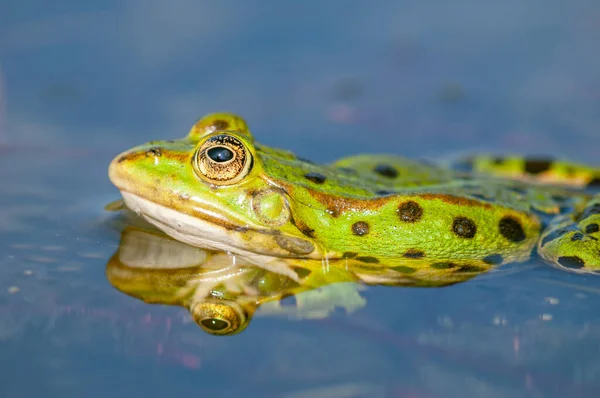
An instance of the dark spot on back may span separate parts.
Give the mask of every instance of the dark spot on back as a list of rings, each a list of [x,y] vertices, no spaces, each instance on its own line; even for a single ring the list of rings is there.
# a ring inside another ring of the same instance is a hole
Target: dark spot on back
[[[214,127],[215,131],[222,130],[226,130],[229,128],[229,124],[228,122],[224,120],[218,119],[213,122],[212,125]]]
[[[342,258],[353,258],[357,256],[357,253],[353,252],[345,252],[344,254],[343,252]]]
[[[591,234],[599,231],[600,229],[598,225],[599,224],[593,223],[586,225],[585,231],[587,234]]]
[[[459,216],[454,219],[452,227],[453,232],[458,236],[464,238],[472,238],[475,236],[477,229],[475,222],[468,218],[463,216]]]
[[[310,172],[306,174],[305,173],[304,177],[309,180],[315,183],[320,184],[324,183],[326,180],[326,176],[316,172]]]
[[[600,187],[600,177],[595,177],[591,179],[587,184],[588,187]]]
[[[381,196],[388,196],[396,194],[397,193],[393,191],[383,190],[379,190],[375,192],[376,195]]]
[[[503,260],[503,258],[501,255],[497,254],[492,254],[494,255],[489,255],[483,258],[482,261],[487,264],[494,265],[501,264]]]
[[[515,243],[523,241],[526,237],[525,233],[521,224],[517,219],[511,216],[505,216],[500,220],[499,225],[499,230],[500,234],[510,241]]]
[[[403,257],[407,258],[411,258],[416,259],[423,258],[425,255],[426,254],[422,251],[415,249],[408,249],[403,255]]]
[[[584,235],[582,233],[578,232],[576,233],[574,233],[571,237],[571,241],[579,241],[583,239],[584,237]]]
[[[379,263],[379,261],[377,258],[369,256],[360,256],[362,257],[357,257],[356,260],[366,263]]]
[[[396,178],[398,175],[398,171],[393,167],[389,165],[385,164],[379,164],[374,167],[373,171],[378,174],[384,177],[391,178]]]
[[[403,266],[398,266],[396,267],[392,267],[391,269],[397,272],[405,274],[411,274],[417,271],[416,270],[416,269],[411,267]]]
[[[401,221],[413,223],[417,221],[422,217],[423,211],[422,207],[418,203],[414,201],[407,201],[400,204],[397,210],[399,216]]]
[[[502,165],[504,163],[505,159],[505,158],[497,156],[496,156],[491,159],[492,163],[496,165]]]
[[[436,269],[446,269],[455,268],[457,265],[453,263],[449,262],[442,262],[438,263],[434,263],[430,265],[431,268]]]
[[[553,163],[552,159],[526,159],[524,164],[524,168],[525,172],[533,175],[541,173],[549,170]]]
[[[369,225],[367,222],[361,221],[357,221],[359,222],[354,223],[351,228],[352,229],[352,233],[357,236],[363,236],[369,233]]]
[[[580,269],[584,267],[585,266],[585,262],[580,257],[576,256],[562,256],[557,258],[557,263],[566,268],[576,269]]]

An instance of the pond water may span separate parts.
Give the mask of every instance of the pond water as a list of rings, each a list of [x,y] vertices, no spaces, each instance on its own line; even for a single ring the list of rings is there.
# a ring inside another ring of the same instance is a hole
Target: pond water
[[[260,142],[285,149],[319,162],[354,153],[383,152],[438,159],[479,151],[548,154],[594,163],[600,143],[600,53],[596,50],[599,31],[600,5],[593,1],[541,1],[379,2],[377,8],[364,2],[218,2],[138,0],[123,2],[47,2],[32,0],[0,5],[0,369],[0,397],[57,396],[160,396],[190,393],[220,397],[243,395],[250,397],[597,397],[600,391],[600,279],[550,268],[537,257],[525,264],[512,264],[456,285],[438,288],[375,286],[346,289],[352,283],[328,285],[313,291],[342,297],[333,311],[294,312],[304,294],[285,298],[278,308],[273,302],[262,304],[245,330],[230,336],[207,335],[176,300],[169,305],[147,304],[134,297],[142,295],[114,277],[115,256],[124,252],[125,222],[103,208],[120,196],[107,177],[107,165],[118,152],[148,140],[181,138],[198,117],[216,111],[234,111],[244,116]]]

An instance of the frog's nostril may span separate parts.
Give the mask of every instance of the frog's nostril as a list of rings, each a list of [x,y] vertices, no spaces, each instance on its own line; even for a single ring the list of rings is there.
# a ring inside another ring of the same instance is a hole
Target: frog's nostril
[[[146,152],[147,155],[156,156],[160,156],[162,155],[162,151],[161,148],[157,147],[153,147],[149,149]]]

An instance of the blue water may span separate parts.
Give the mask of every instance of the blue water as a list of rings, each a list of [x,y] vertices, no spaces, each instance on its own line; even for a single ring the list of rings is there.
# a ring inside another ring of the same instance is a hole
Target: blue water
[[[115,290],[105,278],[105,265],[119,245],[119,231],[109,224],[102,206],[119,196],[106,177],[106,165],[117,152],[144,141],[182,137],[198,117],[214,111],[233,111],[245,116],[258,140],[321,162],[358,152],[393,152],[409,156],[439,158],[476,151],[547,153],[597,163],[600,100],[599,3],[595,1],[381,1],[376,5],[355,1],[254,2],[146,1],[65,1],[60,3],[33,0],[0,4],[0,304],[0,397],[57,396],[159,396],[180,394],[263,397],[597,397],[600,393],[600,279],[555,270],[539,262],[507,267],[465,283],[439,289],[372,287],[363,292],[367,306],[350,315],[341,311],[324,320],[298,320],[258,315],[241,335],[217,338],[203,333],[180,307],[150,306]]]

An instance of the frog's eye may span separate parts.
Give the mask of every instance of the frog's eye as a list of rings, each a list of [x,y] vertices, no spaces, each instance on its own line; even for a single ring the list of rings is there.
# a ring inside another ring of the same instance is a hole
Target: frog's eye
[[[252,156],[244,144],[237,138],[228,134],[220,134],[210,138],[203,143],[195,154],[194,161],[194,167],[197,173],[200,177],[209,182],[218,185],[230,185],[238,182],[247,175],[250,170],[252,163]]]
[[[215,335],[228,335],[237,333],[243,330],[248,325],[246,313],[240,305],[232,301],[221,299],[208,300],[196,303],[189,309],[194,320],[205,332]]]

